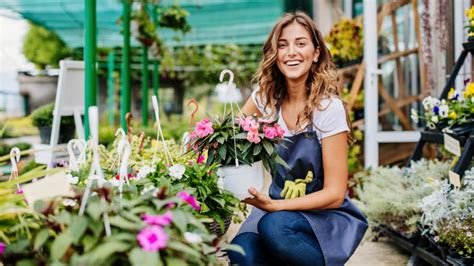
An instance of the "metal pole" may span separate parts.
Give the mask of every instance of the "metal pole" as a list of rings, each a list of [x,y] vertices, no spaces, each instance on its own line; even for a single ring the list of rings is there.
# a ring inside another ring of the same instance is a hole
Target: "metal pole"
[[[123,12],[122,16],[123,22],[123,40],[122,63],[122,71],[121,76],[122,80],[121,89],[121,125],[123,129],[127,132],[127,123],[125,117],[128,112],[130,112],[131,99],[130,86],[130,13],[131,5],[128,0],[123,0]]]
[[[148,48],[144,45],[142,48],[142,124],[145,126],[149,125],[148,124],[148,99],[149,79],[148,58]]]
[[[373,167],[374,168],[378,166],[378,143],[377,139],[378,127],[378,79],[377,75],[381,72],[377,68],[377,14],[377,0],[364,0],[363,4],[364,16],[363,15],[364,31],[364,60],[366,68],[364,83],[364,107],[365,119],[364,156],[365,168]]]
[[[97,105],[96,97],[97,95],[97,84],[96,61],[96,0],[85,0],[85,46],[84,56],[85,66],[85,101],[84,120],[85,136],[88,140],[90,134],[88,110],[90,106],[94,106]]]
[[[160,81],[159,66],[159,62],[156,58],[156,60],[153,60],[153,69],[152,78],[153,86],[153,90],[154,96],[155,94],[159,103],[159,93]],[[156,10],[157,6],[156,5],[152,5],[152,9],[151,13],[152,19],[158,30],[158,28],[159,24]]]
[[[108,70],[107,75],[107,83],[108,91],[107,95],[108,115],[109,124],[114,126],[115,120],[114,118],[115,114],[115,80],[114,76],[115,60],[115,55],[113,50],[111,50],[108,54],[108,59],[107,66]]]

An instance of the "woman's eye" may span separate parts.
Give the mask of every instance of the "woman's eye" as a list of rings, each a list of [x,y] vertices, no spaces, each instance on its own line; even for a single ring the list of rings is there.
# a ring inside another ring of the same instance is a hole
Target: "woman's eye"
[[[301,43],[298,43],[299,48],[300,47],[303,47],[307,44],[303,42],[299,42]]]
[[[278,46],[278,48],[282,48],[286,47],[286,44],[284,43],[279,43]]]

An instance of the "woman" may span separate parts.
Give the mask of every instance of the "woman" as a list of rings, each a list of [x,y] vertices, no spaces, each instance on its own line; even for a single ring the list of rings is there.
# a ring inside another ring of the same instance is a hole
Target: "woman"
[[[290,141],[285,143],[286,148],[276,147],[279,154],[289,165],[290,170],[278,164],[276,172],[272,174],[272,183],[269,190],[269,196],[260,193],[253,188],[248,188],[252,197],[243,201],[254,206],[251,214],[243,224],[239,232],[232,242],[243,247],[245,256],[235,252],[229,252],[230,263],[241,265],[281,265],[343,265],[353,253],[367,229],[367,221],[363,214],[352,204],[347,195],[347,182],[348,170],[347,161],[348,143],[350,139],[350,127],[346,110],[337,87],[336,70],[322,36],[311,18],[301,12],[286,15],[277,22],[263,46],[263,56],[257,76],[259,85],[259,89],[253,93],[242,109],[245,114],[270,115],[277,116],[279,125],[286,131],[286,136]]]

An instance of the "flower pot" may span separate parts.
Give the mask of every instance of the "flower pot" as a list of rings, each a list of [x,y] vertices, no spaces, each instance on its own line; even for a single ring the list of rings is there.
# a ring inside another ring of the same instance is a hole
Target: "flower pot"
[[[218,168],[217,174],[224,178],[224,189],[229,191],[234,194],[235,197],[242,199],[252,197],[248,192],[248,188],[253,187],[259,191],[263,190],[264,184],[264,173],[262,161],[254,162],[250,167],[249,165],[231,166],[223,166]]]
[[[75,126],[73,125],[61,125],[60,128],[60,132],[58,140],[58,144],[67,143],[69,140],[74,138],[75,134]],[[40,126],[42,127],[38,127],[40,134],[41,144],[49,144],[51,135],[52,127],[50,126]]]
[[[219,237],[223,236],[228,230],[232,221],[232,216],[230,215],[224,219],[224,231],[222,231],[222,229],[219,224],[215,221],[214,221],[210,224],[209,224],[208,228],[211,232]]]
[[[463,258],[463,257],[448,255],[448,261],[456,262],[455,263],[455,265],[463,265],[470,266],[474,265],[474,257]]]

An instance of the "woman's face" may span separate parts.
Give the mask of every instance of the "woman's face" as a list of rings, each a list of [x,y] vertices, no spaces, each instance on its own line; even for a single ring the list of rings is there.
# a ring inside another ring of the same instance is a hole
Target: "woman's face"
[[[277,65],[280,70],[285,77],[287,81],[299,81],[303,80],[306,81],[310,69],[313,62],[317,62],[319,54],[319,49],[316,49],[313,44],[309,33],[301,24],[294,22],[282,28],[282,33],[278,40]]]

